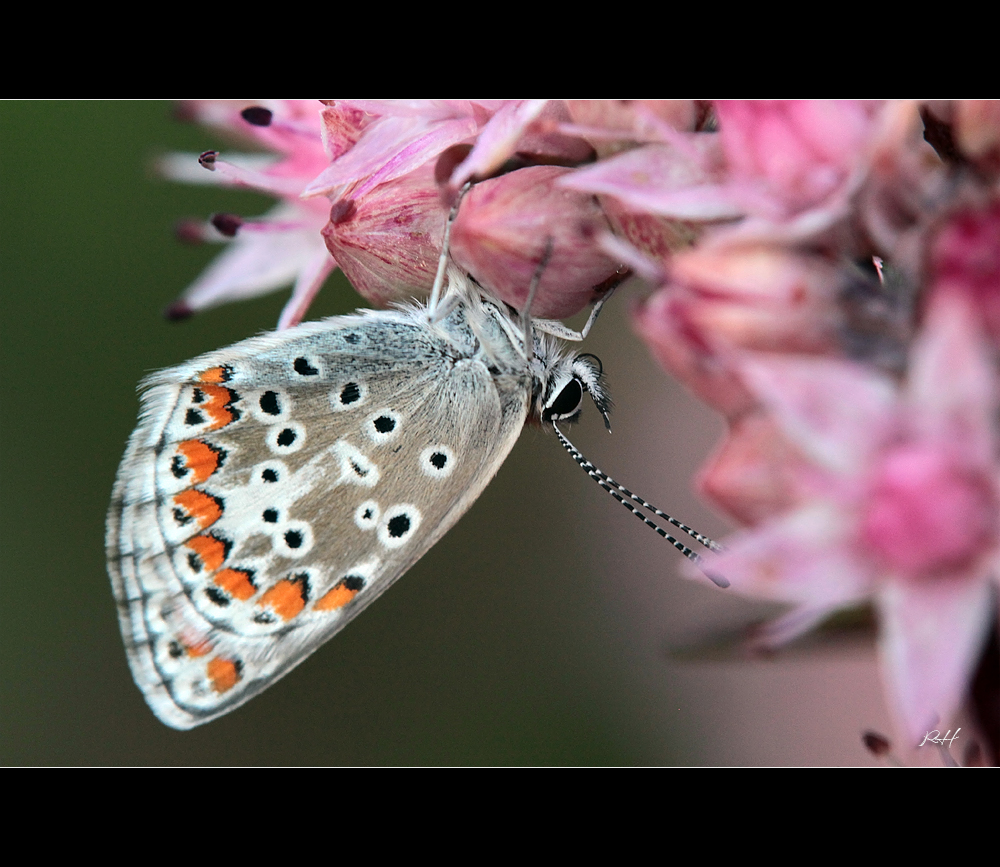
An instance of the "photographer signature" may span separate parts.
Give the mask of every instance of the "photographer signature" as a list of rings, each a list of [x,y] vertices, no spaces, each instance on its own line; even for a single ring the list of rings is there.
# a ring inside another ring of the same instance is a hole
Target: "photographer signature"
[[[954,740],[958,739],[958,733],[962,730],[959,727],[952,736],[950,728],[942,738],[940,730],[934,730],[926,733],[923,740],[919,746],[923,746],[928,743],[940,745],[947,744],[950,749]]]

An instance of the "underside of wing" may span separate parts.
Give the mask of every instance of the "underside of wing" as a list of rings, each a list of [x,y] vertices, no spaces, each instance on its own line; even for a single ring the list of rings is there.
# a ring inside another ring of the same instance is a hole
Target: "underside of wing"
[[[108,560],[133,675],[159,719],[176,728],[190,728],[234,709],[298,664],[396,580],[462,515],[495,473],[518,437],[527,412],[528,388],[519,384],[499,389],[487,366],[469,357],[468,348],[437,340],[399,314],[334,319],[246,342],[157,375],[144,396],[142,418],[120,467],[108,521]]]

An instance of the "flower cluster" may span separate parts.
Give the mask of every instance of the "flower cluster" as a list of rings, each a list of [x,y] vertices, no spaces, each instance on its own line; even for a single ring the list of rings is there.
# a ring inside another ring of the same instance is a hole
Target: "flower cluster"
[[[433,282],[446,216],[460,186],[474,180],[452,231],[452,257],[488,290],[518,310],[547,244],[553,249],[531,311],[536,316],[564,318],[586,307],[628,266],[656,289],[635,314],[635,329],[662,365],[726,418],[729,433],[699,477],[704,495],[744,526],[712,565],[740,592],[791,603],[791,611],[766,632],[772,644],[788,641],[843,607],[869,602],[876,611],[884,682],[907,739],[952,722],[996,622],[1000,552],[1000,479],[997,460],[997,355],[1000,332],[1000,103],[836,102],[332,101],[190,105],[189,112],[278,153],[266,162],[203,153],[200,164],[224,182],[269,192],[281,202],[258,221],[217,214],[212,223],[233,244],[171,310],[176,315],[295,283],[278,327],[296,324],[332,268],[341,268],[361,295],[377,306],[427,292]]]

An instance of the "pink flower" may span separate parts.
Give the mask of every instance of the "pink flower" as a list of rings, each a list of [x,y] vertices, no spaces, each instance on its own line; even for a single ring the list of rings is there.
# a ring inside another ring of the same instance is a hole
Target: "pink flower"
[[[994,375],[980,330],[968,305],[959,296],[946,296],[934,305],[913,351],[908,379],[901,392],[890,379],[845,363],[822,360],[772,358],[748,363],[744,374],[786,438],[806,460],[791,465],[800,502],[787,514],[735,537],[713,566],[741,592],[794,603],[796,608],[771,631],[777,642],[792,638],[838,608],[870,600],[876,606],[880,627],[879,648],[885,682],[907,735],[912,739],[951,719],[962,700],[990,626],[997,616],[996,587],[1000,557],[1000,484],[996,456]]]
[[[864,169],[874,126],[881,108],[880,104],[855,101],[823,101],[811,100],[746,102],[722,100],[716,103],[721,132],[721,141],[729,170],[728,193],[746,211],[770,219],[781,219],[830,203],[848,191],[859,169]]]
[[[280,318],[279,329],[298,323],[331,270],[339,265],[359,293],[378,306],[426,294],[433,282],[450,203],[448,199],[465,179],[492,171],[509,158],[570,164],[593,157],[588,143],[556,128],[570,119],[564,103],[542,100],[424,100],[410,101],[338,100],[324,104],[291,102],[262,104],[192,103],[186,113],[281,153],[263,163],[252,157],[224,160],[213,151],[182,164],[172,158],[164,168],[172,177],[244,186],[276,196],[283,202],[260,220],[217,214],[205,236],[233,238],[232,245],[167,312],[176,319],[205,307],[260,294],[294,281],[293,293]],[[478,187],[460,214],[455,234],[455,257],[491,292],[513,306],[523,305],[532,276],[550,239],[554,252],[532,308],[536,316],[570,316],[594,300],[595,290],[615,275],[619,266],[597,247],[595,232],[607,229],[607,220],[589,195],[553,188],[552,180],[569,169],[528,165]],[[438,177],[439,162],[455,147],[464,148],[458,164],[450,162],[445,177]]]
[[[196,311],[235,300],[254,297],[294,283],[293,295],[279,319],[279,328],[298,323],[318,289],[336,266],[325,247],[320,232],[330,211],[327,203],[299,198],[309,181],[330,162],[322,142],[318,104],[305,101],[275,101],[256,103],[201,102],[184,105],[184,113],[201,122],[222,128],[225,132],[280,153],[277,157],[233,156],[234,161],[220,159],[213,151],[199,158],[194,155],[173,155],[160,164],[166,176],[190,182],[212,183],[249,188],[275,196],[282,202],[264,216],[252,220],[221,214],[212,222],[220,233],[213,238],[231,238],[228,248],[180,297],[166,312],[172,318],[182,318]],[[364,118],[358,113],[352,118],[356,136]]]
[[[569,186],[616,197],[627,209],[676,220],[713,221],[754,217],[748,224],[760,232],[769,224],[796,232],[821,230],[846,214],[850,196],[866,174],[879,128],[881,105],[853,101],[715,102],[719,134],[683,132],[664,123],[646,129],[659,141],[612,156],[564,181]]]

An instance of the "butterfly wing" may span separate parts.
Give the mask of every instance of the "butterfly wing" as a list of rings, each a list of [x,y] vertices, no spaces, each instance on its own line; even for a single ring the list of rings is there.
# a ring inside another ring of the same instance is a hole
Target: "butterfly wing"
[[[498,376],[496,367],[475,358],[476,336],[466,328],[430,329],[417,310],[334,318],[248,341],[158,374],[147,385],[140,421],[120,466],[108,519],[108,561],[133,676],[159,719],[176,728],[190,728],[233,710],[299,663],[399,578],[471,505],[513,447],[526,418],[529,388],[524,376]]]

